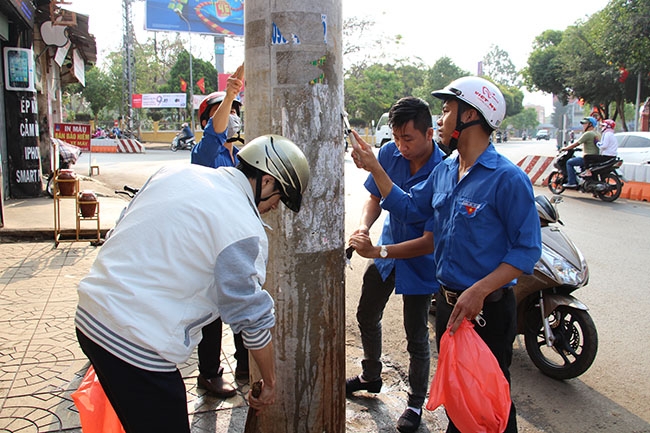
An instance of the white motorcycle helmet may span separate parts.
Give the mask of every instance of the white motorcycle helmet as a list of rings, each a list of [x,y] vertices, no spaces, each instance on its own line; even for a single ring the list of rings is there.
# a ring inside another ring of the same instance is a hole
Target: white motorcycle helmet
[[[477,110],[494,130],[498,129],[504,119],[506,111],[506,104],[503,95],[496,85],[485,79],[474,76],[466,76],[453,81],[443,89],[432,92],[432,96],[445,100],[451,98],[455,98],[465,102]]]

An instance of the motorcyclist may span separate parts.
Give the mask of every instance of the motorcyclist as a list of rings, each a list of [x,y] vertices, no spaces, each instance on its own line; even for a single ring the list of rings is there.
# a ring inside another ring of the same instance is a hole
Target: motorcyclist
[[[600,155],[603,156],[616,157],[617,155],[618,141],[614,135],[614,131],[616,126],[616,121],[609,119],[605,119],[601,125],[601,131],[602,133],[600,142],[596,143],[600,151]]]
[[[561,148],[560,151],[565,151],[573,149],[583,144],[583,156],[594,155],[598,155],[599,151],[596,143],[600,140],[600,136],[595,129],[599,123],[597,121],[593,116],[583,118],[580,122],[583,127],[583,133],[579,139],[573,143]],[[577,181],[576,172],[574,167],[580,167],[584,170],[585,162],[585,158],[583,157],[574,156],[566,162],[567,179],[567,183],[563,184],[564,188],[577,188]]]
[[[181,126],[182,126],[181,131],[179,134],[179,144],[184,145],[189,140],[194,138],[194,136],[188,124],[189,123],[184,122]]]

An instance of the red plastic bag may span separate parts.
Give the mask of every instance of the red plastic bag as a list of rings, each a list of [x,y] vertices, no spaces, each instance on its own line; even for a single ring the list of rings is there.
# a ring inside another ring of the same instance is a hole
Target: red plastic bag
[[[465,319],[452,337],[447,330],[441,338],[437,370],[431,383],[429,397],[426,406],[427,410],[434,410],[442,404],[445,408],[450,419],[462,433],[500,433],[505,430],[508,420],[511,404],[509,384],[500,368],[496,359],[486,344],[475,331],[473,325]]]
[[[91,364],[79,387],[71,396],[78,409],[83,433],[125,433],[125,432],[116,414],[104,392],[96,376],[93,366]]]

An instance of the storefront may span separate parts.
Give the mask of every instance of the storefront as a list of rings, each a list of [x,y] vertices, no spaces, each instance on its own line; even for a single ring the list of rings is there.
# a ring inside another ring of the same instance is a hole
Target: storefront
[[[96,44],[93,36],[88,33],[88,17],[64,10],[59,6],[65,3],[54,0],[0,0],[0,39],[1,51],[0,60],[2,96],[0,100],[0,154],[0,228],[3,224],[2,211],[3,202],[8,198],[24,198],[37,197],[43,194],[42,177],[44,172],[49,172],[49,162],[50,134],[53,124],[61,121],[61,83],[74,81],[84,84],[85,66],[96,63]]]

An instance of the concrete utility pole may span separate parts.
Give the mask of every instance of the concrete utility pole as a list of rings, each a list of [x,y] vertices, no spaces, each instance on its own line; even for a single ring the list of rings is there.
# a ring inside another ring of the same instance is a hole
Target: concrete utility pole
[[[277,322],[273,333],[276,352],[277,399],[275,404],[262,414],[258,423],[260,433],[293,433],[316,432],[341,433],[345,431],[345,390],[344,227],[344,189],[343,174],[345,149],[341,116],[343,109],[342,30],[341,0],[279,0],[275,1],[247,0],[245,17],[246,135],[248,140],[263,134],[276,133],[291,139],[306,153],[311,169],[311,179],[300,213],[296,214],[283,207],[265,220],[274,228],[269,234],[270,259],[265,287],[275,300]]]

